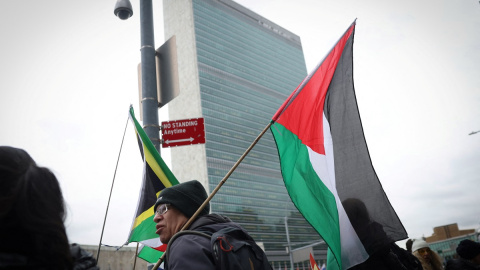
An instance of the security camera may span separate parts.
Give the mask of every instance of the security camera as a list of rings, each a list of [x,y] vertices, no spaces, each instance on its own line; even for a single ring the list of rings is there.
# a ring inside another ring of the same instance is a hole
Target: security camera
[[[129,0],[117,0],[117,2],[115,6],[114,13],[116,16],[123,20],[125,20],[132,16],[133,14],[132,6]]]

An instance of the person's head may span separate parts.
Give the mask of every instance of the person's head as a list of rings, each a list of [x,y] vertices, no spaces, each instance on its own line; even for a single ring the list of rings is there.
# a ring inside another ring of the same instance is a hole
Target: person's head
[[[48,265],[53,269],[67,269],[71,267],[72,261],[69,251],[69,244],[64,225],[65,209],[63,196],[57,178],[48,168],[39,167],[25,150],[6,146],[0,146],[0,240],[0,251],[14,254],[25,257],[29,262],[39,265]]]
[[[364,202],[359,199],[355,198],[348,198],[343,201],[342,204],[348,216],[348,217],[354,228],[358,228],[363,227],[367,225],[371,222],[370,217],[368,211]]]
[[[478,243],[468,239],[465,239],[460,242],[456,249],[457,254],[462,258],[468,260],[469,260],[478,265],[480,265],[480,243]]]
[[[154,206],[155,215],[154,216],[154,222],[157,223],[156,228],[157,229],[156,233],[159,234],[162,243],[168,243],[172,236],[180,230],[188,220],[192,216],[208,197],[206,192],[202,184],[196,180],[191,180],[162,190]],[[204,209],[200,212],[199,216],[207,215],[209,212],[209,204],[207,204]]]
[[[423,258],[427,261],[430,261],[431,257],[431,251],[427,242],[421,239],[418,239],[414,241],[412,245],[412,251],[413,253],[417,253]]]
[[[429,248],[429,246],[424,240],[420,239],[415,239],[412,245],[412,251],[413,255],[417,257],[421,263],[424,269],[443,269],[443,266],[441,257],[434,251]]]

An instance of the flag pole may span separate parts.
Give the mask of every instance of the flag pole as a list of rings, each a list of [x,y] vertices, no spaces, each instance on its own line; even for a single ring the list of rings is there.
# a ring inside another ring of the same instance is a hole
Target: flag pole
[[[219,183],[203,203],[181,229],[180,231],[182,231],[189,227],[210,201],[213,197],[223,185],[226,181],[239,165],[243,160],[246,156],[257,143],[260,139],[266,132],[274,122],[273,119],[263,130],[252,143],[237,161],[232,167],[229,171]],[[151,270],[157,270],[160,265],[164,260],[166,252],[165,252]]]
[[[119,152],[115,169],[112,182],[110,193],[108,201],[103,225],[98,248],[96,259],[98,263],[99,261],[99,257],[104,230],[109,206],[112,193],[115,179],[116,174],[119,162],[120,156],[122,149],[126,132],[129,120],[129,117],[127,117],[127,121],[125,127]]]
[[[139,243],[137,242],[136,248],[134,261],[133,270],[135,270],[136,266],[136,262],[138,254],[138,251]]]

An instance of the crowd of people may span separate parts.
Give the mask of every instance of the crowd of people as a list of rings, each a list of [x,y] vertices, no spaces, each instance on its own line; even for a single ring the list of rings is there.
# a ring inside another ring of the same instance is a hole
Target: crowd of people
[[[59,182],[53,173],[47,168],[38,166],[26,151],[14,147],[0,146],[0,270],[51,269],[98,270],[97,263],[93,256],[82,249],[79,245],[69,243],[64,223],[66,213],[64,200]],[[210,213],[208,203],[197,216],[196,212],[207,198],[207,193],[202,184],[195,179],[165,189],[160,193],[154,206],[156,231],[163,243],[169,243],[164,269],[174,270],[185,269],[209,270],[217,269],[219,251],[211,249],[213,241],[200,235],[206,233],[210,235],[225,229],[234,230],[240,233],[255,245],[253,240],[241,226],[224,216]],[[480,243],[470,240],[462,240],[456,249],[458,257],[444,262],[438,254],[430,248],[428,243],[422,239],[409,239],[406,243],[406,250],[401,248],[384,236],[382,228],[377,224],[368,222],[368,212],[364,211],[363,203],[356,199],[348,199],[344,204],[349,217],[358,217],[351,222],[364,224],[356,224],[365,233],[359,235],[371,242],[367,248],[375,246],[375,250],[371,249],[371,255],[367,261],[350,269],[370,269],[457,270],[480,269]],[[197,233],[178,234],[193,216],[188,229]],[[265,254],[257,249],[258,256],[266,258]],[[222,250],[226,247],[219,243]]]

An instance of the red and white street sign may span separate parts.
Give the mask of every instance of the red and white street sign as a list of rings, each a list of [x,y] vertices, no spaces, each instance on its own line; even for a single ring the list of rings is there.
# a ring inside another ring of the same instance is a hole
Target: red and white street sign
[[[162,137],[163,141],[162,146],[163,148],[168,147],[186,145],[198,144],[205,143],[205,139],[204,118],[192,118],[194,119],[189,119],[172,121],[162,122]]]

